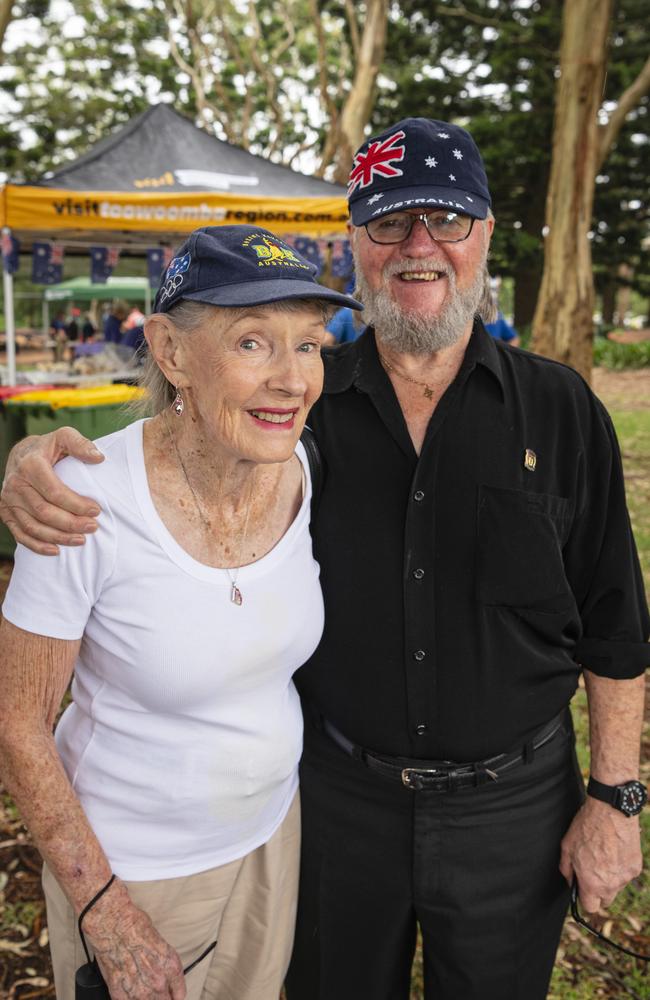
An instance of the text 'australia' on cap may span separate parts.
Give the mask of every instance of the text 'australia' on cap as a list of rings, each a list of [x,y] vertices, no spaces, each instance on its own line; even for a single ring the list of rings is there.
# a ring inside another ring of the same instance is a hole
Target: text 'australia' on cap
[[[408,118],[366,141],[356,153],[348,184],[348,199],[353,225],[360,226],[379,216],[416,207],[445,208],[480,219],[486,218],[491,202],[484,166],[478,149],[470,134],[463,128],[440,121],[421,118]]]
[[[154,303],[154,312],[166,312],[180,300],[190,300],[225,307],[241,307],[266,304],[286,299],[307,298],[327,301],[354,309],[361,309],[363,305],[352,298],[317,283],[315,265],[269,231],[248,225],[205,227],[195,230],[176,252],[165,272]]]

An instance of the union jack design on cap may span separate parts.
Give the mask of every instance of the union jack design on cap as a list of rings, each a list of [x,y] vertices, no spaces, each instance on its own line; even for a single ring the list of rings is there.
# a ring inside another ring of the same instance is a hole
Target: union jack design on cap
[[[393,161],[401,161],[405,154],[405,145],[395,145],[400,140],[404,139],[406,134],[402,131],[398,131],[382,141],[371,141],[366,150],[361,149],[355,157],[353,168],[350,174],[347,193],[349,199],[358,187],[365,188],[373,182],[375,173],[380,177],[393,177],[402,176],[403,171],[393,165]]]
[[[348,197],[352,224],[362,226],[373,218],[411,208],[443,208],[480,219],[486,218],[491,202],[484,166],[478,149],[471,135],[464,129],[450,123],[422,118],[408,118],[363,143],[356,153],[348,185]]]

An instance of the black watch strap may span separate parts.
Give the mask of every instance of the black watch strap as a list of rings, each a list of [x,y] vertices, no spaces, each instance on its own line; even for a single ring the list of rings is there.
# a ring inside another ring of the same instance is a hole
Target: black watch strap
[[[587,787],[587,794],[593,798],[606,803],[628,816],[638,815],[647,801],[647,790],[641,782],[635,779],[613,786],[607,785],[590,776]]]

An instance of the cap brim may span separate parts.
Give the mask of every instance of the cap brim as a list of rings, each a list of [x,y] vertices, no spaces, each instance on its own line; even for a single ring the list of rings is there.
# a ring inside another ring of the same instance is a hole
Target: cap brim
[[[242,307],[267,304],[288,299],[304,298],[327,301],[356,310],[364,309],[362,303],[349,296],[312,282],[296,280],[277,279],[244,282],[204,289],[179,296],[178,300],[185,299],[225,307]]]
[[[420,186],[415,187],[385,190],[378,200],[375,195],[365,195],[350,203],[350,212],[352,221],[355,226],[361,226],[373,219],[389,213],[414,208],[444,208],[463,213],[477,219],[486,219],[490,204],[488,200],[470,191],[444,186]]]

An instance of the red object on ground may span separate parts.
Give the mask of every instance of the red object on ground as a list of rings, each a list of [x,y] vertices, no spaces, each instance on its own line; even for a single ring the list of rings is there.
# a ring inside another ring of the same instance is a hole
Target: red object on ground
[[[27,392],[47,390],[56,388],[55,384],[49,384],[45,385],[38,385],[0,386],[0,401]]]

